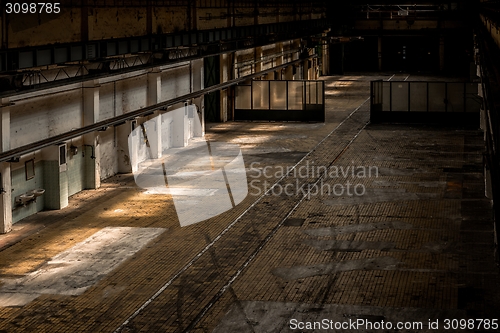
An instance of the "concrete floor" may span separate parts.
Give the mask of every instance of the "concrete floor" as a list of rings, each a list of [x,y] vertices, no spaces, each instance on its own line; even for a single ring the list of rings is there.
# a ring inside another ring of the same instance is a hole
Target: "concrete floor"
[[[236,208],[203,222],[180,228],[171,195],[149,194],[135,186],[132,175],[119,175],[104,182],[101,190],[81,192],[72,198],[68,209],[40,213],[15,224],[13,233],[0,236],[0,332],[46,331],[53,332],[331,332],[335,329],[309,329],[295,324],[327,319],[341,324],[355,321],[374,324],[406,322],[418,325],[398,332],[445,331],[446,319],[498,319],[500,302],[499,277],[493,256],[493,229],[491,204],[484,196],[482,168],[482,132],[424,126],[369,125],[369,81],[377,79],[414,79],[403,74],[326,77],[327,122],[323,124],[284,123],[239,123],[207,124],[207,139],[212,142],[228,142],[240,145],[247,170],[250,194]],[[364,327],[343,327],[342,332],[374,331]],[[439,330],[429,329],[429,322],[439,321]],[[499,331],[480,329],[474,328],[463,331]],[[291,169],[290,175],[285,176],[282,171]]]

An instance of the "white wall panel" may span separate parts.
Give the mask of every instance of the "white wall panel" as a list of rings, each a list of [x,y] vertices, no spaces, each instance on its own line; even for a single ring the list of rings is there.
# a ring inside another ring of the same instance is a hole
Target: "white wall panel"
[[[178,68],[165,70],[161,75],[162,84],[161,101],[166,101],[180,96],[185,95],[190,93],[190,73],[189,66],[183,66]]]
[[[147,105],[147,75],[140,76],[116,82],[116,91],[117,95],[116,102],[116,109],[117,115],[137,110],[143,108]]]
[[[114,117],[114,110],[115,106],[114,97],[114,82],[109,83],[101,84],[99,91],[99,104],[100,102],[99,111],[99,121],[100,121]]]
[[[63,133],[82,126],[82,104],[81,89],[70,91],[39,97],[16,101],[14,106],[11,107],[11,147],[12,149],[35,142]]]
[[[101,180],[108,178],[114,175],[118,172],[118,166],[117,151],[115,147],[114,127],[109,127],[105,132],[99,132],[99,138],[100,160],[100,172]]]
[[[196,60],[192,61],[192,75],[193,81],[192,83],[193,91],[197,91],[203,89],[204,85],[203,60]]]
[[[145,107],[147,102],[147,78],[146,74],[141,76],[108,83],[101,84],[100,91],[100,121],[105,120],[121,114],[137,110]]]

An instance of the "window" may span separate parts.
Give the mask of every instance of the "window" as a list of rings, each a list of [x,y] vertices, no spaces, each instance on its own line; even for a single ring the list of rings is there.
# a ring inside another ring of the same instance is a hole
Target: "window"
[[[34,159],[32,159],[25,162],[25,170],[26,180],[29,180],[34,178],[35,176],[35,170]]]
[[[59,146],[59,165],[61,166],[66,164],[66,144],[64,144]]]

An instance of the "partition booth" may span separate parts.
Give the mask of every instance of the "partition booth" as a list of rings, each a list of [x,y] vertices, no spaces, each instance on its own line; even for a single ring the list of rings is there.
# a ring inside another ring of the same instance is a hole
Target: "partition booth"
[[[325,122],[325,110],[324,81],[316,81],[294,80],[293,81],[281,80],[276,81],[270,80],[255,80],[248,84],[241,84],[236,86],[235,107],[234,119],[238,121],[300,121],[321,122]]]
[[[381,122],[408,122],[454,124],[464,125],[479,128],[480,117],[479,113],[482,102],[482,98],[478,94],[478,83],[459,82],[387,81],[371,81],[371,98],[370,119],[372,123]]]

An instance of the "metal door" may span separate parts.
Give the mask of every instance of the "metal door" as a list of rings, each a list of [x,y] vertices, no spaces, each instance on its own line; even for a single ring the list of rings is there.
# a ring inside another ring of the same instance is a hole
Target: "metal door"
[[[220,58],[217,54],[217,56],[208,57],[204,58],[204,87],[206,88],[220,83]],[[205,105],[205,120],[211,122],[220,122],[220,92],[218,91],[205,95],[204,99]]]

